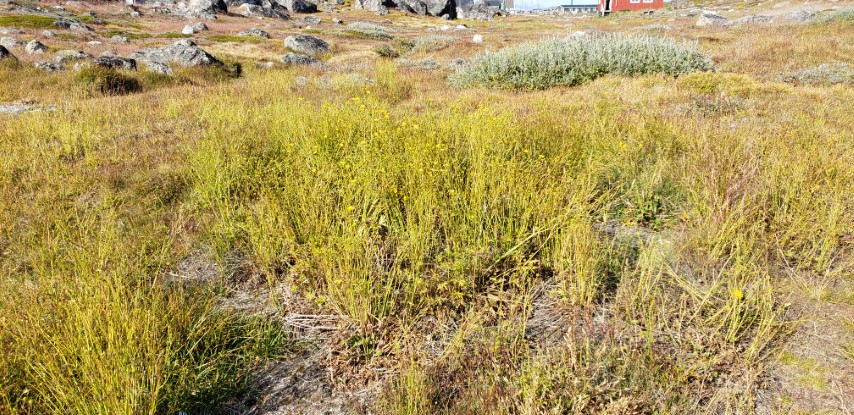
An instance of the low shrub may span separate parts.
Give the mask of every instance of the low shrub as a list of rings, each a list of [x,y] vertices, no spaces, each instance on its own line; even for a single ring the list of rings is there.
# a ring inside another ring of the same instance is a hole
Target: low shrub
[[[847,9],[836,10],[823,14],[819,15],[816,19],[816,23],[841,23],[854,24],[854,8],[849,8]]]
[[[485,86],[494,88],[539,89],[562,85],[570,86],[580,84],[605,75],[636,75],[652,73],[662,73],[674,76],[690,72],[711,70],[713,66],[711,60],[701,52],[697,44],[675,40],[671,38],[646,35],[626,35],[606,34],[602,35],[576,37],[571,39],[540,41],[502,49],[496,52],[487,52],[477,56],[467,65],[450,77],[451,83],[459,87]]]
[[[76,81],[85,87],[106,95],[121,95],[136,92],[142,89],[139,81],[135,78],[124,74],[115,70],[99,67],[88,67],[80,70],[76,76]]]
[[[344,33],[349,36],[353,37],[380,40],[385,40],[393,38],[385,27],[375,24],[367,22],[354,22],[347,25]]]
[[[400,52],[396,49],[389,45],[384,44],[378,46],[374,49],[377,54],[382,57],[387,58],[396,58],[400,57]]]
[[[456,38],[450,36],[438,35],[434,35],[432,36],[428,36],[416,39],[412,48],[411,49],[411,53],[422,53],[438,51],[444,49],[457,40]]]

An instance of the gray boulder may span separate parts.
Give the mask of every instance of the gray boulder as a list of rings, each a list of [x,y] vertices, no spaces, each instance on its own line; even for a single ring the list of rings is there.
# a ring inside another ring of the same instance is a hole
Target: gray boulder
[[[54,25],[62,29],[77,31],[92,31],[94,30],[85,25],[78,20],[70,18],[61,18],[54,22]]]
[[[355,0],[354,8],[358,9],[362,9],[374,12],[383,15],[388,13],[388,7],[393,7],[394,3],[389,0]]]
[[[309,55],[317,55],[329,53],[329,47],[328,43],[316,37],[308,35],[300,35],[298,36],[289,36],[284,41],[284,45],[288,48],[297,52]]]
[[[45,30],[42,32],[42,36],[46,38],[51,38],[55,36],[55,32],[49,30]]]
[[[221,65],[220,61],[199,47],[193,42],[187,39],[183,39],[164,47],[144,49],[130,55],[129,58],[145,62],[152,62],[164,64],[169,64],[171,63],[186,67],[196,66]]]
[[[24,44],[23,42],[15,38],[11,37],[3,37],[1,38],[0,39],[0,46],[3,46],[8,49],[12,49],[20,47]]]
[[[71,50],[61,50],[55,54],[54,61],[59,64],[65,63],[71,61],[82,60],[87,59],[91,59],[94,57],[92,55],[81,51]]]
[[[444,15],[448,15],[453,18],[456,14],[456,4],[454,0],[394,0],[396,7],[401,10],[420,15],[426,15],[438,17]]]
[[[500,10],[496,7],[489,6],[485,0],[477,0],[473,3],[460,6],[455,9],[456,13],[455,17],[474,20],[483,20],[481,21],[491,20],[495,17],[501,14]]]
[[[55,63],[49,62],[38,62],[34,64],[36,68],[46,72],[58,72],[64,69],[61,65]]]
[[[695,24],[695,26],[700,27],[710,27],[717,26],[722,27],[728,24],[729,20],[722,16],[709,12],[704,12],[698,19]]]
[[[199,22],[191,26],[194,32],[197,33],[204,31],[208,31],[209,29],[207,25],[203,22]]]
[[[0,34],[5,35],[18,35],[27,33],[22,30],[16,29],[0,28]]]
[[[29,54],[42,54],[47,51],[47,47],[43,44],[37,40],[32,40],[25,45],[25,51]]]
[[[313,3],[309,2],[305,0],[278,0],[278,3],[285,7],[289,11],[295,13],[314,13],[318,11],[317,5]]]
[[[753,15],[755,16],[747,16],[735,19],[724,23],[724,26],[728,27],[747,24],[768,23],[773,21],[773,17],[769,16]]]
[[[256,28],[252,28],[252,29],[245,31],[240,32],[239,31],[238,36],[251,36],[258,37],[266,39],[267,39],[271,38],[268,32],[264,30]]]
[[[234,13],[246,17],[256,16],[261,17],[276,18],[284,20],[288,20],[290,17],[287,10],[280,4],[272,0],[261,0],[256,3],[254,2],[241,2],[241,4],[232,9]]]
[[[783,16],[784,19],[800,23],[809,21],[814,19],[817,15],[817,11],[805,10],[793,12],[787,14]]]
[[[185,35],[192,35],[196,33],[192,26],[190,25],[185,25],[183,28],[181,33]]]
[[[149,71],[165,75],[170,75],[173,73],[171,67],[165,64],[156,62],[145,61],[144,63],[146,67]]]
[[[129,39],[127,37],[119,35],[115,35],[111,37],[111,41],[115,42],[116,43],[129,43]]]
[[[311,56],[293,53],[287,53],[282,59],[282,63],[288,66],[308,66],[317,67],[322,66],[321,61]]]
[[[320,24],[323,20],[319,17],[313,16],[306,16],[298,20],[302,23],[308,24],[311,25],[316,25]]]
[[[0,61],[7,60],[17,60],[17,58],[13,55],[11,53],[7,48],[1,45],[0,46]]]
[[[187,18],[203,18],[209,20],[214,20],[217,13],[227,13],[227,6],[224,0],[187,0],[178,4],[178,6],[174,14]]]
[[[133,71],[137,70],[137,65],[135,59],[128,59],[120,57],[115,57],[103,56],[93,60],[93,65],[111,69],[117,69]]]

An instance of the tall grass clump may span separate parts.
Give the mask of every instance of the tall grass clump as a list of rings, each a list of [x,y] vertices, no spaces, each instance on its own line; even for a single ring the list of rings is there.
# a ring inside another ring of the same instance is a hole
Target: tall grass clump
[[[671,38],[646,35],[626,35],[609,34],[578,37],[562,40],[551,40],[529,43],[479,55],[450,78],[452,84],[459,87],[474,87],[481,86],[495,88],[526,89],[541,89],[562,85],[569,86],[581,84],[605,75],[637,75],[653,73],[662,73],[676,76],[685,73],[712,70],[712,62],[698,47],[696,43],[680,41]]]
[[[385,40],[393,38],[385,27],[373,23],[365,22],[354,22],[348,24],[346,27],[345,33],[353,37],[380,40]]]

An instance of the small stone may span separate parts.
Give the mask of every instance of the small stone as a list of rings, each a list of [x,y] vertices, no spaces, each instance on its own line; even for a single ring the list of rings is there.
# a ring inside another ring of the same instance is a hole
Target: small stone
[[[58,72],[63,70],[62,66],[54,63],[48,62],[38,62],[34,64],[36,68],[46,72]]]
[[[478,34],[477,34],[472,37],[472,42],[475,43],[483,43],[484,40],[482,35]]]
[[[94,65],[110,69],[117,69],[133,71],[137,70],[137,65],[135,59],[129,59],[118,57],[103,56],[93,60]]]
[[[452,28],[448,25],[444,25],[439,28],[440,31],[447,31],[451,29]]]
[[[268,32],[264,30],[256,28],[252,28],[252,29],[238,33],[238,36],[252,36],[267,39],[271,38]]]
[[[46,46],[37,40],[33,40],[28,42],[25,49],[28,54],[43,54],[47,50]]]
[[[208,31],[209,29],[207,25],[203,22],[199,22],[193,25],[192,24],[192,28],[195,33],[198,33],[204,31]]]
[[[49,30],[45,30],[42,32],[42,36],[48,38],[56,37],[55,36],[55,32]]]
[[[21,41],[15,38],[9,37],[4,37],[0,38],[0,46],[3,46],[7,48],[7,49],[11,49],[21,47],[24,43]]]
[[[129,39],[127,37],[119,35],[113,35],[115,36],[111,37],[111,40],[116,43],[129,43]]]
[[[322,63],[317,59],[313,57],[305,55],[293,53],[287,53],[282,59],[282,63],[288,66],[296,65],[299,66],[308,66],[317,67],[322,66]]]
[[[56,63],[61,64],[69,61],[89,59],[93,59],[92,55],[81,51],[71,50],[63,50],[56,53],[54,60]]]
[[[185,25],[182,30],[182,34],[187,35],[191,35],[195,34],[195,31],[191,25]]]

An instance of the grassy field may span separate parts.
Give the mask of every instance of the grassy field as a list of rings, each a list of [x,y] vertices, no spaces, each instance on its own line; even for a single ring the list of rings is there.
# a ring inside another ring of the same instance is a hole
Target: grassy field
[[[714,63],[714,71],[598,73],[576,86],[516,90],[452,87],[449,69],[426,71],[400,67],[372,52],[380,45],[396,45],[382,36],[334,37],[329,67],[351,59],[366,70],[255,69],[253,59],[285,51],[279,42],[245,43],[225,54],[213,43],[204,47],[230,62],[228,74],[188,70],[169,77],[124,72],[135,89],[104,88],[97,75],[69,71],[47,75],[24,64],[0,63],[0,79],[13,79],[0,93],[0,103],[31,99],[54,108],[0,119],[0,413],[152,414],[219,413],[264,406],[261,368],[286,367],[282,378],[304,376],[288,362],[310,361],[326,396],[369,396],[344,413],[423,414],[525,414],[848,413],[854,405],[854,255],[854,90],[850,84],[814,85],[783,81],[795,70],[828,62],[854,63],[854,29],[844,16],[813,23],[755,30],[679,27],[665,36],[691,42]],[[515,17],[492,23],[470,23],[486,36],[488,46],[444,39],[434,48],[401,27],[385,35],[410,39],[410,59],[466,57],[512,43],[567,31],[561,20]],[[640,34],[647,19],[632,14],[571,23],[582,29]],[[395,25],[415,27],[408,16],[394,13]]]

